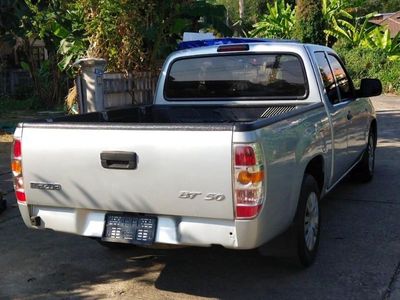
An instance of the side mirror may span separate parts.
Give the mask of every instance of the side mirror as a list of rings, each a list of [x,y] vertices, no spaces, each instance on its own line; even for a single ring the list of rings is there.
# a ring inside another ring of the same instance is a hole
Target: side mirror
[[[360,88],[357,92],[357,96],[360,97],[371,97],[380,95],[382,92],[382,85],[380,80],[378,79],[374,79],[366,78],[361,80],[361,83]]]

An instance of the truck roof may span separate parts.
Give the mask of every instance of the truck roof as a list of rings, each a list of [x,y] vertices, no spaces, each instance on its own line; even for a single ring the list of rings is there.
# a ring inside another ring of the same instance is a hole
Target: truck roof
[[[178,50],[210,46],[215,46],[233,44],[239,44],[262,43],[301,43],[297,40],[285,39],[275,39],[253,38],[218,38],[216,39],[208,39],[188,41],[183,41],[178,44]]]
[[[178,49],[171,56],[176,57],[182,55],[182,56],[204,54],[209,54],[217,52],[244,51],[255,51],[263,49],[265,50],[264,46],[282,46],[282,51],[307,46],[315,51],[332,51],[332,49],[325,46],[303,43],[297,40],[283,39],[274,39],[252,38],[218,38],[216,39],[205,39],[201,40],[185,41],[178,44]],[[239,48],[241,44],[244,48]],[[262,45],[262,48],[258,47]]]

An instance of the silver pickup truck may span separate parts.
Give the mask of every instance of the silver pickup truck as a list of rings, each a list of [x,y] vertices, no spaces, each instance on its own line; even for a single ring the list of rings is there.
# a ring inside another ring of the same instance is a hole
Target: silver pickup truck
[[[293,231],[298,259],[306,267],[314,261],[319,244],[320,222],[319,201],[351,170],[363,182],[373,177],[377,129],[376,114],[368,97],[380,94],[382,89],[379,79],[363,79],[357,91],[337,54],[330,48],[287,41],[240,39],[217,39],[181,43],[181,49],[167,58],[159,79],[154,104],[147,106],[132,106],[98,112],[19,124],[15,132],[12,162],[16,196],[23,220],[28,227],[66,232],[99,239],[103,242],[117,242],[141,245],[163,244],[203,246],[219,245],[235,249],[250,249],[258,247],[289,229]]]

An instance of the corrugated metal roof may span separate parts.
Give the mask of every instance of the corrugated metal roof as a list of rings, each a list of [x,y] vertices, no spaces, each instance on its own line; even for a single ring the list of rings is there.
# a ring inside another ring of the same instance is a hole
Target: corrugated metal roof
[[[389,28],[391,37],[395,37],[400,31],[400,11],[392,13],[376,14],[371,20],[370,18],[369,22],[377,25],[382,26]]]

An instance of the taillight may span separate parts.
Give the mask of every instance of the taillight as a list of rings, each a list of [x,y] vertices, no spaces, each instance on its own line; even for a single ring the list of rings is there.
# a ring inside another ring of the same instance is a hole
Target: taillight
[[[22,154],[21,145],[21,141],[19,140],[14,140],[13,149],[13,155],[15,159],[21,159]]]
[[[251,166],[256,164],[256,158],[255,153],[253,147],[249,146],[236,146],[235,149],[235,165],[238,166]]]
[[[241,44],[237,45],[222,45],[217,48],[217,52],[225,52],[242,51],[248,51],[249,49],[249,45],[247,44]]]
[[[17,200],[20,203],[26,203],[26,195],[24,189],[23,175],[22,168],[22,152],[21,141],[17,139],[15,139],[13,145],[12,158],[11,162],[11,166],[13,177],[14,188]]]
[[[251,144],[238,144],[234,145],[234,187],[235,207],[236,219],[251,219],[256,217],[261,210],[263,204],[264,192],[264,179],[265,175],[264,170],[264,161],[261,146],[256,143]]]

